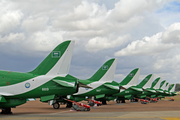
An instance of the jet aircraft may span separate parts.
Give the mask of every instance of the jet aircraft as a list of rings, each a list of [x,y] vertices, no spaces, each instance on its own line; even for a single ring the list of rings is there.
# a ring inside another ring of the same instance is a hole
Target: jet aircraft
[[[40,98],[42,102],[43,101],[49,101],[60,96],[69,95],[77,92],[78,90],[78,80],[76,79],[70,78],[66,78],[67,73],[68,73],[71,60],[74,46],[74,43],[76,42],[68,40],[60,44],[43,60],[39,66],[30,72],[25,73],[8,71],[0,71],[0,107],[2,110],[1,114],[11,114],[11,108],[12,108],[25,103],[28,98]]]

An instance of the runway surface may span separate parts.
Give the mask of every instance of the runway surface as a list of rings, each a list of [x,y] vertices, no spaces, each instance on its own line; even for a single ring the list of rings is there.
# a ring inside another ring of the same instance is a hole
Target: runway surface
[[[46,103],[41,103],[38,99],[35,101],[29,101],[25,104],[12,109],[13,114],[11,115],[1,115],[0,113],[0,119],[9,120],[54,120],[59,119],[64,120],[77,120],[81,119],[82,120],[101,119],[105,120],[109,119],[134,120],[180,120],[180,97],[179,95],[175,97],[175,101],[169,101],[168,99],[164,99],[156,103],[142,104],[140,102],[136,103],[132,103],[128,101],[126,101],[125,105],[124,103],[116,104],[116,102],[112,101],[111,102],[107,102],[107,105],[105,105],[97,107],[93,107],[89,112],[85,111],[73,111],[68,108],[67,109],[65,105],[61,105],[60,109],[54,109]]]

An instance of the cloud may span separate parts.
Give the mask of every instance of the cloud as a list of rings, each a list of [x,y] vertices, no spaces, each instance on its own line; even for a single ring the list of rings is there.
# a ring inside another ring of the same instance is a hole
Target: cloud
[[[125,35],[123,36],[119,36],[116,40],[108,39],[104,37],[105,38],[101,37],[97,37],[90,40],[88,42],[85,47],[86,47],[86,50],[90,52],[96,52],[100,50],[111,48],[118,47],[116,46],[121,46],[122,44],[127,43],[129,39],[129,35]]]
[[[58,44],[66,40],[76,40],[75,49],[74,48],[72,63],[74,67],[71,73],[73,73],[84,78],[93,73],[95,66],[100,65],[102,61],[112,58],[114,53],[116,52],[116,57],[121,57],[118,59],[117,74],[115,79],[121,78],[129,72],[134,67],[142,67],[142,75],[149,74],[149,72],[155,72],[160,75],[168,77],[166,73],[167,73],[166,68],[160,63],[164,63],[168,68],[171,71],[175,71],[177,65],[178,69],[178,52],[174,51],[179,47],[179,23],[173,24],[174,22],[178,22],[179,18],[179,12],[170,11],[167,16],[168,6],[171,2],[170,0],[116,0],[110,1],[110,8],[109,5],[109,1],[103,0],[77,0],[73,1],[67,0],[33,0],[29,1],[19,0],[1,0],[0,5],[1,9],[0,14],[0,48],[1,54],[5,55],[3,61],[8,62],[8,57],[6,61],[6,55],[13,56],[15,59],[17,54],[23,58],[33,58],[33,62],[37,62],[34,58],[38,57],[40,61]],[[29,69],[22,65],[22,60],[17,60],[24,68],[17,68],[22,70]],[[168,74],[170,76],[177,75],[173,72]],[[168,25],[164,23],[168,21]],[[174,60],[175,62],[171,65]]]
[[[175,23],[173,24],[169,27],[167,29],[163,34],[162,36],[163,42],[164,43],[168,43],[166,44],[171,43],[180,43],[180,23]]]
[[[0,35],[0,43],[3,44],[7,44],[11,43],[15,44],[23,42],[25,39],[25,37],[23,33],[17,33],[13,34],[15,33],[10,33],[10,34],[3,37]]]
[[[28,33],[39,31],[44,31],[42,30],[46,29],[47,24],[49,19],[47,18],[49,17],[40,17],[34,18],[34,16],[31,16],[29,17],[23,21],[22,26],[22,28],[26,30],[26,32],[30,32]]]
[[[9,32],[19,25],[22,18],[23,18],[23,14],[20,10],[16,9],[14,11],[14,6],[16,5],[11,2],[7,1],[5,1],[4,0],[0,2],[0,9],[1,7],[0,14],[0,34],[4,34]]]
[[[115,56],[124,56],[141,55],[153,55],[165,51],[173,49],[173,48],[178,46],[179,45],[174,43],[180,43],[180,34],[179,36],[180,31],[179,26],[180,28],[180,23],[174,23],[163,32],[158,33],[150,37],[145,37],[141,40],[137,40],[130,43],[127,47],[120,50],[114,53]]]

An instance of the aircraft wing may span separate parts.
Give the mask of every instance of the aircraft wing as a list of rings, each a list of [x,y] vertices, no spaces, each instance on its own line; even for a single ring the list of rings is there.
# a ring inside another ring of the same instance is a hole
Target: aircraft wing
[[[74,87],[75,83],[71,82],[61,81],[63,80],[57,80],[53,79],[52,81],[53,81],[58,84],[65,87]]]
[[[164,93],[164,91],[160,90],[156,90],[157,92]]]
[[[144,90],[149,92],[156,93],[156,91],[154,90],[148,89],[144,89]]]

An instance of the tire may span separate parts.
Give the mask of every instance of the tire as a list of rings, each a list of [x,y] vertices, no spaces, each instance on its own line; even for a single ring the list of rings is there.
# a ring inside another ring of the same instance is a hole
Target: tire
[[[12,108],[3,108],[1,114],[12,114],[11,109]]]
[[[57,101],[56,103],[53,104],[53,108],[55,109],[59,109],[60,105]]]
[[[116,100],[117,103],[120,103],[120,100]]]

